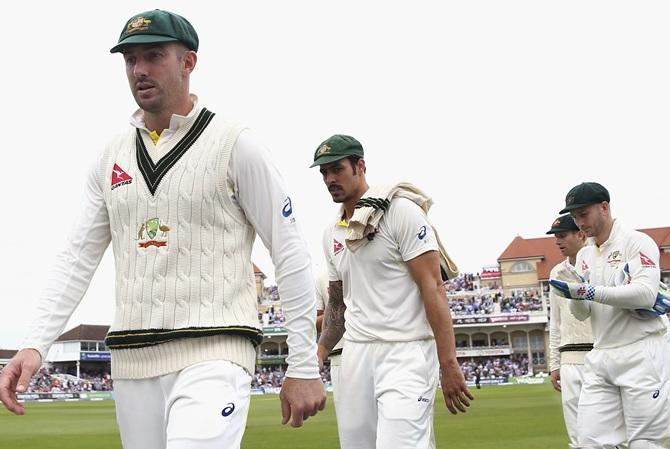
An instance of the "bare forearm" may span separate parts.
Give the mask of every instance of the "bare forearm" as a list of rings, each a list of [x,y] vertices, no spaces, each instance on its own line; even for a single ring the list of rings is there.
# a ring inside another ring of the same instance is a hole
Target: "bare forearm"
[[[435,338],[440,366],[444,367],[449,362],[456,362],[455,340],[451,315],[443,286],[437,286],[428,289],[422,294],[427,317]]]
[[[345,323],[344,314],[346,307],[343,301],[343,292],[341,282],[330,282],[329,287],[329,298],[328,305],[324,314],[323,327],[319,341],[319,345],[323,346],[330,352],[343,336],[345,329]]]

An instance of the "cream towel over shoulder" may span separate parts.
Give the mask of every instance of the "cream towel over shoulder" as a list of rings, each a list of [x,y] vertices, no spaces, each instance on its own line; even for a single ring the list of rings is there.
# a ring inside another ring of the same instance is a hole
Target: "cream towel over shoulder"
[[[382,186],[370,187],[361,199],[356,204],[354,213],[349,222],[349,231],[346,241],[347,246],[352,253],[367,243],[369,239],[376,231],[385,211],[389,208],[391,200],[397,197],[409,199],[417,204],[427,214],[433,202],[429,196],[411,183],[401,182],[391,186]],[[443,280],[452,279],[458,275],[458,268],[448,254],[434,226],[429,222],[435,234],[440,254],[440,262]]]

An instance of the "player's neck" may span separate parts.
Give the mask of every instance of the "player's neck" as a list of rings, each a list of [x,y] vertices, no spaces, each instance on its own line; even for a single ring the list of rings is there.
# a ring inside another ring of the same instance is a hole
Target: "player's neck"
[[[351,198],[343,203],[344,209],[344,216],[343,218],[347,221],[349,221],[353,215],[357,202],[362,198],[364,194],[368,191],[369,187],[367,183],[363,183],[361,186]]]
[[[595,237],[595,244],[599,247],[603,245],[610,237],[614,222],[614,220],[610,219],[605,222],[602,230]]]
[[[191,111],[193,107],[193,102],[187,95],[177,106],[156,112],[143,111],[143,115],[145,126],[149,131],[155,131],[159,136],[165,129],[169,128],[173,115],[187,116]]]

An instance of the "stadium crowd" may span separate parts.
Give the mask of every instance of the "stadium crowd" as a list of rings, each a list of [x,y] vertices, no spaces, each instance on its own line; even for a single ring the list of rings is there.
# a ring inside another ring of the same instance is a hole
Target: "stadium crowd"
[[[467,381],[475,381],[477,371],[478,369],[482,380],[497,381],[507,381],[510,376],[516,377],[528,374],[528,358],[525,356],[512,356],[508,358],[494,357],[465,361],[460,363],[461,369]]]
[[[485,315],[531,312],[543,310],[544,299],[531,290],[519,293],[514,293],[510,296],[504,296],[501,290],[479,289],[478,275],[464,274],[444,284],[449,294],[449,305],[454,316]],[[284,325],[285,319],[281,307],[273,305],[265,312],[258,312],[259,323],[263,326],[269,326]],[[269,292],[276,296],[276,288],[268,288]]]
[[[506,297],[499,293],[488,293],[470,297],[463,297],[449,298],[449,304],[452,311],[453,315],[484,315],[506,313],[513,313],[539,311],[543,311],[543,299],[537,296],[532,292],[524,292],[523,294]]]
[[[27,392],[30,393],[80,392],[101,391],[113,391],[113,383],[110,373],[101,371],[93,372],[81,372],[79,378],[58,373],[53,368],[42,367],[32,378]]]
[[[263,389],[272,388],[280,388],[283,382],[285,373],[284,370],[277,367],[262,367],[264,368],[257,367],[254,375],[252,379],[251,387]],[[321,378],[324,383],[330,383],[331,379],[329,366],[326,365],[320,372]]]

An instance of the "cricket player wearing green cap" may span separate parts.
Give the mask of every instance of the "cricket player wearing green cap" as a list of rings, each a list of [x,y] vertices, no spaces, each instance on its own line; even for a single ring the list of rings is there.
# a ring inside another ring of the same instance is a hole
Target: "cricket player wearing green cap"
[[[189,88],[190,75],[196,67],[199,39],[191,23],[173,12],[154,10],[137,14],[126,22],[112,53],[122,53],[131,92],[140,108],[131,116],[131,129],[108,145],[90,172],[81,213],[43,295],[33,328],[22,349],[4,369],[0,378],[0,399],[9,411],[23,415],[24,407],[16,402],[15,392],[22,391],[79,303],[107,247],[112,244],[116,265],[116,314],[105,344],[111,349],[117,418],[124,449],[202,449],[239,448],[246,423],[257,346],[262,340],[251,260],[252,246],[257,233],[272,255],[286,319],[290,355],[280,398],[283,422],[297,427],[324,407],[326,398],[317,363],[315,321],[315,294],[309,254],[299,229],[294,206],[265,148],[248,129],[227,121],[203,106]]]
[[[404,183],[379,196],[384,189],[370,188],[367,183],[363,147],[354,137],[338,134],[327,139],[316,150],[312,166],[318,166],[324,182],[334,202],[343,205],[324,233],[323,245],[329,276],[329,302],[318,350],[320,360],[324,360],[344,334],[337,392],[336,412],[341,449],[428,449],[434,447],[433,421],[434,399],[440,376],[445,404],[451,413],[465,412],[472,398],[456,359],[453,329],[442,276],[443,262],[448,273],[456,275],[455,265],[450,264],[435,230],[429,222],[426,213],[432,202],[416,188]],[[367,230],[356,237],[357,228]]]
[[[649,236],[641,232],[628,229],[611,216],[609,191],[598,182],[584,182],[570,189],[565,199],[565,208],[559,213],[570,213],[577,227],[591,239],[593,244],[584,246],[577,254],[573,278],[569,280],[549,279],[552,289],[555,294],[568,300],[570,311],[579,320],[590,319],[595,346],[585,358],[585,370],[578,408],[578,436],[580,448],[600,448],[657,449],[670,447],[670,349],[663,338],[667,327],[660,317],[670,311],[670,299],[664,285],[660,285],[659,248]]]

